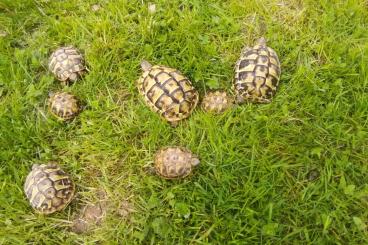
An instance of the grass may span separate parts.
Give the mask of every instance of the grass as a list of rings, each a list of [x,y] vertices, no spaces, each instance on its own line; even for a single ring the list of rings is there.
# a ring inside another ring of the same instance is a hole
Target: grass
[[[94,13],[90,7],[98,1],[88,0],[50,1],[1,0],[0,8],[0,244],[256,244],[368,244],[368,164],[368,3],[362,0],[280,1],[210,0],[206,1],[156,0],[156,13],[148,12],[148,1],[100,0],[101,9]],[[268,39],[268,44],[278,52],[282,65],[281,86],[272,103],[267,105],[247,104],[232,109],[220,116],[212,116],[197,109],[191,117],[176,128],[172,128],[149,110],[138,93],[134,83],[140,74],[139,64],[142,59],[178,68],[191,79],[202,96],[207,90],[220,88],[230,90],[234,64],[243,46],[252,44],[262,34]],[[48,216],[34,214],[23,193],[23,181],[34,162],[58,162],[72,177],[77,185],[78,196],[63,212]],[[161,179],[148,171],[156,150],[166,145],[179,145],[188,147],[201,158],[201,164],[192,176],[183,180],[169,181]],[[53,49],[65,44],[72,44],[81,49],[85,55],[90,71],[84,79],[64,89],[47,70],[47,60]],[[56,121],[49,114],[45,103],[48,92],[62,89],[76,94],[88,107],[69,125]],[[108,198],[106,215],[101,224],[83,235],[71,231],[72,222],[84,205],[97,202],[102,190]]]

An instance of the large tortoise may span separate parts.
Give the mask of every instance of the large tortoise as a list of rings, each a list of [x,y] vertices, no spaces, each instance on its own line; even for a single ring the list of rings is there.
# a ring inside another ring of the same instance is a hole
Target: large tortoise
[[[279,59],[275,51],[266,45],[266,41],[264,38],[260,38],[254,47],[245,47],[242,52],[240,57],[235,66],[235,72],[234,87],[238,102],[241,103],[247,101],[263,103],[267,103],[271,102],[272,98],[275,94],[279,84],[281,71]]]
[[[199,101],[199,95],[195,88],[192,85],[190,81],[177,70],[169,67],[158,65],[153,66],[145,60],[141,64],[143,72],[142,76],[139,78],[137,83],[140,94],[142,94],[148,106],[154,111],[160,114],[160,115],[174,126],[181,120],[189,117]]]
[[[50,214],[63,209],[70,203],[74,196],[75,191],[75,187],[69,175],[64,172],[58,165],[54,164],[34,164],[31,171],[28,175],[25,182],[24,186],[24,190],[27,197],[32,207],[39,213],[46,214]]]

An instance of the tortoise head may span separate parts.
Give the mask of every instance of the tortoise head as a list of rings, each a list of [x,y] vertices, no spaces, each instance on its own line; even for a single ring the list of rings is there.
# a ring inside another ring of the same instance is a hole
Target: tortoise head
[[[38,169],[40,166],[39,164],[33,164],[32,166],[32,170]]]
[[[243,96],[239,95],[237,95],[236,98],[236,103],[241,104],[245,102],[245,100]]]
[[[175,128],[176,127],[179,125],[179,121],[170,121],[169,123],[171,127]]]
[[[77,82],[76,81],[84,76],[89,70],[86,66],[83,66],[83,70],[81,67],[80,70],[74,72],[69,75],[68,80],[67,78],[64,82],[63,80],[64,85],[66,85],[70,82],[71,83]],[[81,60],[81,64],[84,64],[84,62],[85,61]]]
[[[263,37],[262,37],[258,39],[257,44],[261,46],[266,46],[266,39]]]
[[[148,61],[144,60],[141,62],[141,67],[143,71],[147,71],[151,69],[152,67],[152,66]]]
[[[78,79],[79,78],[78,73],[75,72],[71,74],[68,78],[70,81],[71,82],[76,82]],[[67,83],[67,81],[64,81],[64,83]]]
[[[191,160],[191,164],[192,166],[196,166],[199,165],[200,161],[198,157],[196,155],[192,155]]]

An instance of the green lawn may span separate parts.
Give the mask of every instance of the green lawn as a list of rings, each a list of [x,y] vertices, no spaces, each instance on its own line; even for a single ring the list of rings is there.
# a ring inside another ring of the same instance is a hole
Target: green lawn
[[[258,0],[156,0],[156,12],[150,14],[148,1],[117,0],[113,1],[76,0],[60,1],[38,0],[0,0],[0,244],[242,244],[368,244],[368,2],[363,0]],[[177,68],[190,78],[202,97],[208,90],[220,88],[230,91],[234,65],[244,45],[251,45],[262,35],[267,38],[269,46],[278,52],[282,67],[280,87],[271,105],[245,104],[218,116],[207,114],[198,108],[188,120],[173,128],[146,107],[134,83],[141,73],[139,64],[142,59]],[[32,163],[57,162],[71,175],[77,186],[77,196],[64,211],[48,216],[36,215],[23,194],[23,185]],[[150,170],[155,151],[166,145],[186,146],[200,156],[201,164],[189,178],[167,182],[154,174]],[[71,44],[78,47],[85,55],[90,72],[80,81],[65,89],[47,70],[48,56],[59,46]],[[60,123],[47,112],[46,100],[49,91],[62,90],[75,93],[87,107],[72,123]],[[85,205],[96,203],[104,191],[106,196],[103,220],[83,234],[73,233],[72,224]],[[96,12],[91,11],[91,6],[100,1],[101,8]]]

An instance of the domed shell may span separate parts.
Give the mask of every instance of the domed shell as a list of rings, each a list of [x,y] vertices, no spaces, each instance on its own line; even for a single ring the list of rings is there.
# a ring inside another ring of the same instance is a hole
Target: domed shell
[[[155,168],[157,173],[164,178],[168,179],[181,178],[188,176],[192,171],[193,167],[199,164],[200,162],[197,156],[193,154],[190,150],[182,147],[166,147],[158,151],[155,156]]]
[[[202,103],[202,107],[205,111],[218,114],[223,112],[228,109],[233,105],[233,99],[225,92],[227,91],[216,90],[218,91],[213,91],[206,94],[203,99]]]
[[[61,120],[69,120],[75,117],[80,111],[80,107],[78,99],[73,95],[69,93],[65,92],[57,92],[55,93],[51,93],[51,94],[49,98],[49,111],[55,116]]]
[[[142,76],[138,79],[137,83],[139,92],[143,95],[146,103],[152,110],[160,114],[166,120],[174,125],[181,120],[189,117],[199,101],[199,95],[195,88],[192,85],[188,78],[182,75],[178,70],[164,66],[157,65],[153,66],[146,61],[143,61],[141,65],[143,70]]]
[[[276,52],[271,48],[267,46],[264,38],[261,38],[254,47],[247,47],[243,49],[240,59],[237,62],[235,66],[235,72],[234,87],[238,102],[241,103],[246,101],[264,103],[270,103],[278,88],[281,72],[280,63]]]
[[[68,175],[58,166],[54,164],[48,164],[50,165],[43,164],[39,165],[36,164],[32,166],[32,170],[28,175],[25,182],[24,187],[25,194],[31,205],[37,212],[44,214],[50,214],[63,209],[68,205],[74,196],[75,190],[74,184]]]
[[[72,46],[66,47],[61,47],[54,51],[50,57],[49,64],[49,70],[55,75],[57,79],[66,84],[66,83],[70,82],[74,82],[86,72],[86,68],[84,64],[84,59],[80,51]]]

